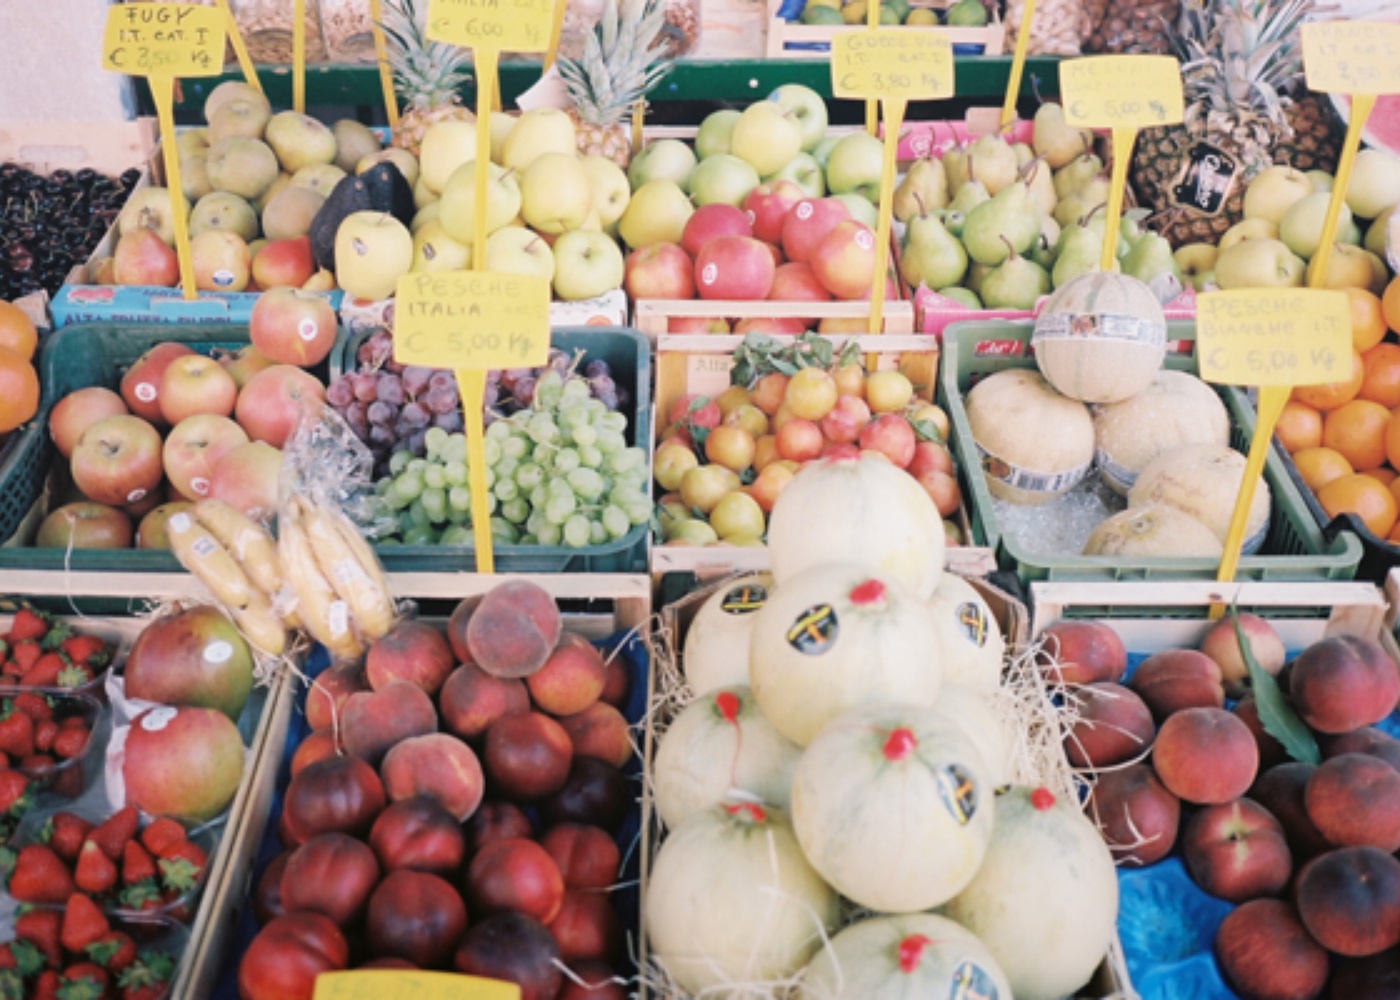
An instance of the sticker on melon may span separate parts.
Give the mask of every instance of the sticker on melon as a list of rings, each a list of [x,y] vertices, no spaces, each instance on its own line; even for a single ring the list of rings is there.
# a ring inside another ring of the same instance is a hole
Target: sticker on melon
[[[1094,452],[1094,428],[1087,405],[1059,394],[1038,371],[1018,368],[996,372],[980,380],[966,394],[964,403],[973,441],[979,453],[988,489],[994,497],[1012,503],[1030,505],[1048,502],[1077,485],[1090,470]]]
[[[769,573],[754,573],[738,577],[725,584],[704,602],[686,631],[681,662],[686,683],[697,696],[722,688],[749,683],[749,646],[753,620],[767,599],[774,582]]]

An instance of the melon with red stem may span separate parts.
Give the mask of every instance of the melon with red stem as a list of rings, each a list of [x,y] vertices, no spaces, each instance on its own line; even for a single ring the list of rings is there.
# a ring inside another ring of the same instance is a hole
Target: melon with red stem
[[[769,573],[751,573],[729,580],[703,603],[687,630],[682,651],[681,664],[687,686],[698,696],[720,688],[749,682],[748,663],[749,642],[755,613],[761,608],[772,588],[773,580]]]

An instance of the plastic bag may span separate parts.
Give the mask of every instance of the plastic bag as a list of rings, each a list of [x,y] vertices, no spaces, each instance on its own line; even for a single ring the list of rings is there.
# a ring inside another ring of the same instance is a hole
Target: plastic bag
[[[1169,25],[1177,23],[1181,7],[1180,0],[1146,0],[1130,3],[1114,3],[1109,0],[1087,0],[1085,7],[1087,22],[1083,46],[1084,53],[1125,54],[1164,54],[1172,51],[1166,33]]]
[[[1035,6],[1028,44],[1028,54],[1037,55],[1076,56],[1081,54],[1080,45],[1088,27],[1083,6],[1079,0],[1039,0]],[[1004,19],[1007,35],[1007,50],[1014,51],[1024,7],[1023,0],[1008,0]]]

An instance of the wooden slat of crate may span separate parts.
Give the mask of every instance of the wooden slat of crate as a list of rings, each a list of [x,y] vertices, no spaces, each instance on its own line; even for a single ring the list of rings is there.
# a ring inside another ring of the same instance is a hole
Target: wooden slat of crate
[[[815,302],[684,300],[638,299],[634,305],[634,326],[652,341],[667,333],[669,320],[676,318],[732,319],[736,317],[781,319],[796,316],[815,320],[826,319],[868,321],[870,311],[869,302],[839,301]],[[910,334],[914,332],[914,306],[908,301],[895,300],[884,303],[882,326],[884,334]]]
[[[809,25],[788,22],[778,15],[783,0],[769,0],[766,46],[766,58],[826,59],[828,53],[820,50],[806,49],[787,50],[786,44],[806,44],[821,43],[829,46],[833,37],[840,33],[863,30],[865,25]],[[947,36],[953,45],[982,45],[984,56],[997,56],[1003,53],[1005,42],[1005,28],[999,20],[982,27],[907,26],[881,26],[893,30],[936,32]],[[946,5],[927,3],[914,5],[935,8],[940,8]]]
[[[12,161],[44,175],[61,168],[72,171],[89,168],[114,177],[133,167],[140,168],[148,165],[155,153],[158,138],[154,118],[143,118],[128,122],[100,121],[35,121],[0,123],[0,160]]]

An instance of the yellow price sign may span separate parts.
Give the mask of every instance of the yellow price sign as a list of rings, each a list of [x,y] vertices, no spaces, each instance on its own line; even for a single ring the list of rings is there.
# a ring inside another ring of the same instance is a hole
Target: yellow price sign
[[[951,42],[946,36],[921,30],[898,28],[838,32],[833,38],[831,49],[831,77],[833,95],[839,98],[861,98],[871,100],[931,100],[951,98],[955,93],[954,62]]]
[[[1072,126],[1092,128],[1143,128],[1180,123],[1185,115],[1180,63],[1171,56],[1139,55],[1110,55],[1068,59],[1060,62],[1060,87],[1066,122]]]
[[[499,369],[538,366],[546,363],[550,338],[549,316],[550,282],[542,277],[478,271],[411,273],[398,279],[394,328],[394,358],[401,363],[453,369]]]
[[[1351,312],[1348,297],[1342,292],[1299,288],[1277,289],[1256,288],[1204,293],[1197,300],[1197,358],[1200,378],[1218,384],[1261,386],[1319,385],[1340,382],[1350,377],[1352,364]]]
[[[223,10],[188,3],[126,3],[109,7],[102,42],[103,68],[128,75],[143,77],[202,77],[218,75],[223,69],[227,22]]]
[[[548,48],[553,32],[555,4],[565,0],[429,0],[426,36],[431,40],[476,49],[519,52],[543,52]]]
[[[516,984],[470,976],[438,972],[371,970],[329,973],[324,973],[316,977],[313,1000],[378,1000],[385,997],[412,997],[416,1000],[520,1000],[520,987]]]
[[[1301,37],[1307,87],[1316,92],[1378,95],[1400,93],[1400,23],[1369,21],[1317,21],[1301,25]]]

